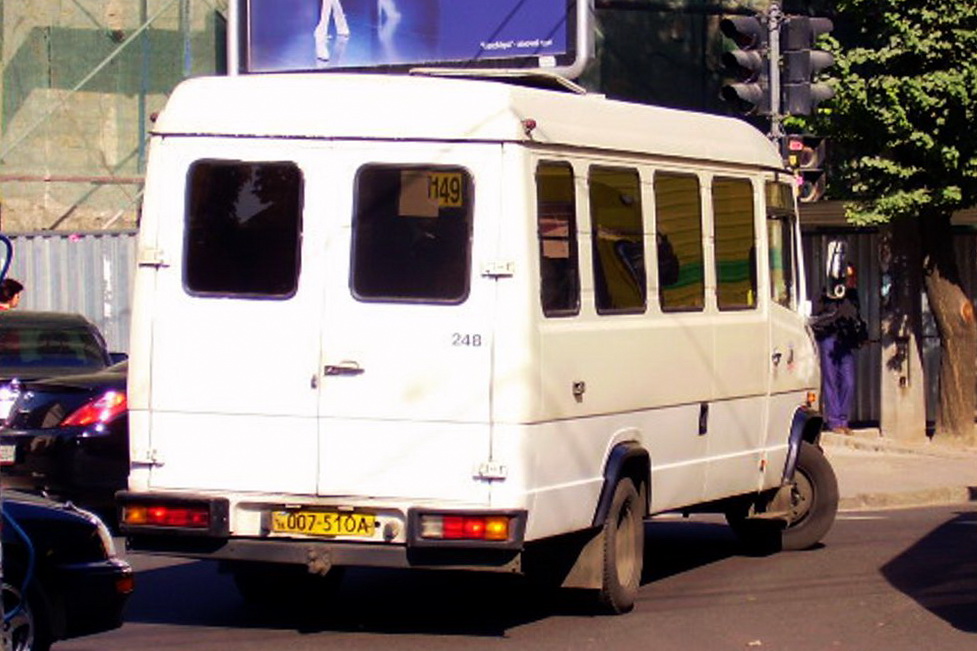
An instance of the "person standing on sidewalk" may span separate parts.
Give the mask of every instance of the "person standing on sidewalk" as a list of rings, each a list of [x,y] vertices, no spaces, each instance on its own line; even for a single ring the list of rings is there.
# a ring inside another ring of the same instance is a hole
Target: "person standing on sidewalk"
[[[845,268],[843,278],[837,279],[837,283],[824,289],[811,320],[811,326],[819,345],[822,377],[822,400],[828,427],[835,433],[850,434],[849,418],[854,397],[855,383],[855,352],[867,339],[867,326],[860,316],[856,269],[849,263]]]

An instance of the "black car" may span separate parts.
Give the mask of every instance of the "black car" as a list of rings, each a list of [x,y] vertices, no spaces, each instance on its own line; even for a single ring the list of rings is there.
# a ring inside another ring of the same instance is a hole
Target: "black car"
[[[124,359],[124,354],[109,353],[104,339],[97,327],[80,314],[36,311],[8,310],[0,313],[0,384],[15,378],[22,381],[49,377],[96,372]]]
[[[61,500],[71,500],[108,518],[114,517],[113,493],[126,487],[129,461],[128,448],[128,416],[126,394],[128,363],[124,361],[99,372],[16,383],[14,399],[6,419],[0,419],[0,478],[3,486],[39,492]]]
[[[115,629],[121,625],[123,608],[134,587],[133,573],[128,563],[116,557],[112,538],[107,528],[97,516],[69,504],[58,504],[37,496],[4,489],[2,493],[3,595],[4,625],[14,651],[46,651],[54,641]]]

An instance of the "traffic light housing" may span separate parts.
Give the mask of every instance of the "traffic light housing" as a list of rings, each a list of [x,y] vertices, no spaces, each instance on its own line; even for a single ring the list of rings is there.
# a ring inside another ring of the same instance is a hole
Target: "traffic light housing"
[[[732,16],[721,19],[720,30],[724,35],[735,43],[735,48],[722,54],[722,61],[727,73],[737,81],[723,85],[720,94],[723,99],[733,104],[740,113],[769,115],[771,111],[769,92],[768,30],[764,21],[758,16]]]
[[[824,166],[826,158],[826,142],[824,138],[810,135],[792,135],[785,136],[783,156],[786,165],[794,171],[798,186],[798,201],[804,203],[817,201],[824,195],[826,182]]]
[[[834,91],[829,85],[815,81],[818,73],[834,63],[834,57],[828,52],[814,48],[817,38],[833,30],[833,23],[829,18],[800,16],[790,16],[785,18],[780,27],[780,43],[782,56],[781,67],[781,83],[783,91],[783,109],[786,114],[797,115],[810,115],[819,103],[834,96]]]

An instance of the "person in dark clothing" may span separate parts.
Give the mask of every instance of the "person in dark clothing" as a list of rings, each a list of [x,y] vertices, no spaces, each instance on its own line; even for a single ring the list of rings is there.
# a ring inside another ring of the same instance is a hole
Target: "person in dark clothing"
[[[850,434],[849,417],[854,396],[855,378],[855,352],[867,339],[867,326],[860,316],[856,271],[850,264],[846,266],[844,278],[832,287],[826,287],[822,293],[811,321],[811,325],[819,345],[821,361],[823,406],[828,426],[834,432]]]

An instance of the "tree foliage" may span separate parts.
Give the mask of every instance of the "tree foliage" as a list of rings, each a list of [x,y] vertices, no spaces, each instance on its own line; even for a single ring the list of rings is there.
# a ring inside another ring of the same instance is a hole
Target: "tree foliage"
[[[837,96],[811,127],[820,134],[830,136],[837,152],[833,156],[831,195],[848,201],[848,220],[861,224],[887,222],[900,217],[942,216],[977,204],[977,2],[971,0],[951,2],[944,0],[838,0],[836,24],[843,26],[827,43],[837,61],[829,70]]]

